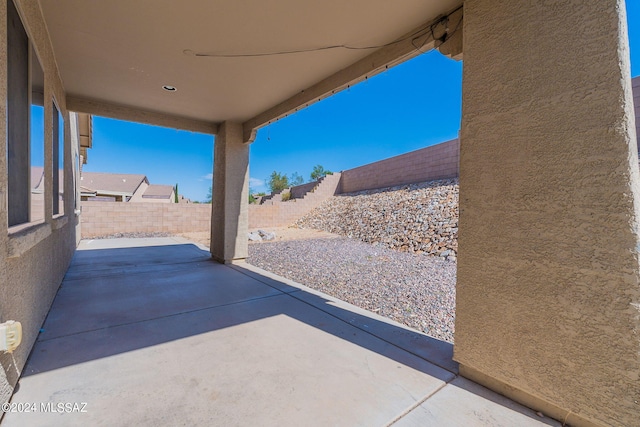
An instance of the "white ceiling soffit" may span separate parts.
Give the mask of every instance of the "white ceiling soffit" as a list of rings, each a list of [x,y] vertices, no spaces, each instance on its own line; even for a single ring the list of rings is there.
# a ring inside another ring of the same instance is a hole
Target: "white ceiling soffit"
[[[269,53],[339,45],[360,46],[376,46],[391,42],[422,24],[456,7],[458,0],[136,0],[40,0],[67,96],[87,99],[206,122],[245,121],[370,54],[373,50],[332,49],[295,54],[229,58],[199,57],[193,53],[224,54]],[[177,90],[171,92],[163,89],[164,84],[174,86]]]

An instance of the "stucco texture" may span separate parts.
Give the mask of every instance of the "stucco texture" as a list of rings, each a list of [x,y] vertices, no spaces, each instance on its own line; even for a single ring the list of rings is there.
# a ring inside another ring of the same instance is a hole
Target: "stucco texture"
[[[554,415],[574,425],[636,426],[640,417],[640,301],[637,216],[639,182],[624,3],[612,0],[520,2],[486,0],[465,1],[463,104],[461,139],[460,216],[455,359],[463,365],[505,385],[500,391],[513,395],[522,393],[562,410]]]
[[[14,386],[24,365],[53,299],[71,260],[76,244],[76,233],[77,219],[74,214],[73,200],[68,196],[65,200],[64,212],[71,213],[62,218],[52,218],[52,179],[46,179],[45,198],[46,218],[42,224],[24,228],[19,231],[7,228],[7,184],[6,143],[0,145],[0,321],[15,320],[21,322],[23,327],[23,342],[13,354],[0,356],[0,362],[10,385]],[[52,177],[52,104],[54,97],[65,120],[65,194],[72,194],[68,190],[73,187],[70,156],[69,114],[66,110],[63,87],[60,80],[38,4],[33,1],[17,1],[17,6],[25,27],[45,73],[45,159],[47,176]],[[0,69],[0,138],[6,141],[7,133],[6,125],[7,83],[6,66]],[[0,63],[6,63],[6,2],[0,2]],[[3,387],[2,402],[8,399]]]
[[[4,322],[9,319],[21,321],[23,329],[23,341],[14,353],[13,358],[7,354],[0,359],[11,384],[15,384],[17,380],[17,369],[22,370],[31,349],[34,343],[69,264],[75,248],[75,236],[72,225],[68,223],[62,228],[54,231],[46,238],[18,257],[7,259],[6,268],[3,275],[6,279],[5,286],[0,286],[0,308]],[[18,366],[13,363],[14,358]]]
[[[248,233],[249,145],[243,142],[242,124],[224,121],[219,128],[219,132],[216,136],[214,146],[214,178],[212,208],[211,241],[211,253],[213,258],[218,261],[227,263],[236,260],[245,259],[248,255],[248,241],[246,237]]]

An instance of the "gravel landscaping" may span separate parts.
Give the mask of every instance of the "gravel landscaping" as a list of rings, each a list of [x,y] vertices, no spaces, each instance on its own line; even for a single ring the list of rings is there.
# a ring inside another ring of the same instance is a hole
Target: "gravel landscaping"
[[[383,246],[341,237],[331,239],[325,238],[261,243],[249,245],[249,263],[378,314],[389,318],[442,340],[453,342],[454,334],[456,262],[439,257],[396,251]]]
[[[457,179],[444,179],[380,189],[341,194],[331,198],[295,223],[296,227],[322,230],[371,243],[377,243],[392,249],[420,254],[430,254],[454,261],[457,255],[458,215],[458,206],[459,192]]]
[[[454,342],[454,330],[458,216],[458,183],[456,179],[447,179],[334,196],[295,223],[298,228],[265,229],[252,234],[273,235],[273,240],[249,243],[249,263],[418,330],[438,339]],[[209,232],[182,233],[183,237],[209,246]],[[168,233],[121,233],[100,238],[135,237],[165,237]]]
[[[439,180],[334,196],[296,222],[295,226],[303,229],[322,230],[344,236],[336,239],[312,239],[283,242],[265,243],[249,246],[249,263],[414,328],[436,338],[452,342],[454,337],[455,297],[458,221],[458,179]]]

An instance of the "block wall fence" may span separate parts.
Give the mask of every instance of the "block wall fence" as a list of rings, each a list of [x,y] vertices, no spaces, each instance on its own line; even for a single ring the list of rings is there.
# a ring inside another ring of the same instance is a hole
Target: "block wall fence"
[[[121,233],[141,233],[154,232],[177,233],[193,231],[209,231],[211,218],[211,204],[176,204],[154,203],[135,203],[87,201],[83,201],[81,218],[82,224],[82,237],[86,238]]]
[[[394,186],[445,178],[451,178],[459,176],[459,142],[457,138],[449,141],[355,168],[343,172],[340,188],[340,193],[346,193]]]
[[[298,186],[291,189],[306,189],[305,193],[300,192],[296,197],[299,198],[284,202],[270,202],[260,205],[249,205],[249,228],[259,228],[287,226],[292,224],[292,223],[320,205],[329,198],[338,193],[341,180],[341,172],[325,176],[319,184]],[[294,190],[291,194],[295,194]]]
[[[312,210],[334,194],[372,189],[457,176],[459,171],[459,145],[457,139],[345,171],[326,177],[313,193],[308,193],[303,199],[259,205],[249,205],[249,229],[288,226]],[[150,203],[84,202],[82,204],[82,234],[84,238],[121,233],[135,233],[158,232],[175,233],[210,230],[211,204],[170,204]]]
[[[101,202],[95,201],[91,202],[83,201],[82,206],[82,238],[89,238],[120,233],[147,233],[154,232],[177,233],[202,231],[210,232],[211,204],[174,204],[144,203]],[[304,204],[292,202],[282,203],[271,205],[249,205],[249,229],[260,228],[287,226],[314,208]]]
[[[302,217],[315,208],[317,206],[310,206],[292,201],[287,202],[282,202],[271,205],[249,205],[249,229],[276,227],[285,227],[292,224],[298,219]]]

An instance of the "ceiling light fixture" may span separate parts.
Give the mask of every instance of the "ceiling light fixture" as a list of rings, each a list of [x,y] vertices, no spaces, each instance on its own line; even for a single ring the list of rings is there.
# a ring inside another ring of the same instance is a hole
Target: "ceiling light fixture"
[[[162,88],[167,91],[171,92],[175,92],[177,90],[176,87],[169,85],[163,85]]]

